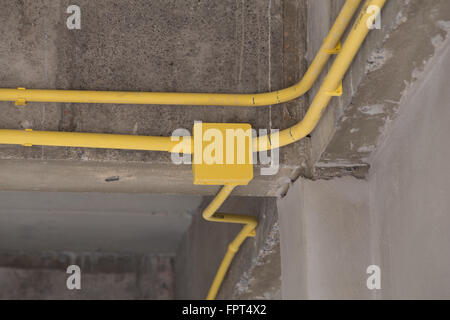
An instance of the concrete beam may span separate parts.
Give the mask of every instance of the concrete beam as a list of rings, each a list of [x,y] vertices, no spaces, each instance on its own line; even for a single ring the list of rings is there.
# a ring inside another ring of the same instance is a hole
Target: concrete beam
[[[312,135],[311,143],[312,147],[310,165],[314,167],[312,176],[326,178],[350,174],[362,177],[367,174],[370,156],[384,138],[385,127],[397,117],[399,104],[403,94],[418,79],[426,64],[434,55],[440,43],[448,36],[450,16],[450,3],[445,0],[422,1],[418,0],[402,1],[388,1],[381,15],[381,30],[373,30],[362,47],[344,81],[344,97],[332,101],[318,127]],[[325,33],[328,26],[323,24],[327,17],[335,17],[342,1],[309,1],[308,12],[308,37],[309,41],[308,54],[309,58],[319,45],[319,40]]]
[[[296,82],[304,68],[304,61],[300,58],[304,51],[304,29],[300,24],[303,6],[299,0],[227,1],[134,1],[132,6],[119,0],[79,1],[82,17],[81,30],[68,30],[66,25],[68,1],[26,1],[1,1],[0,26],[4,32],[3,47],[0,51],[0,86],[9,87],[142,91],[225,92],[236,93],[263,92],[280,89]],[[218,188],[193,188],[191,168],[174,166],[168,153],[45,147],[0,146],[0,175],[5,178],[1,190],[78,191],[109,192],[194,193],[213,194]],[[82,132],[170,136],[175,129],[184,128],[191,131],[194,121],[215,122],[247,122],[257,129],[284,128],[299,119],[300,102],[287,105],[256,108],[79,104],[43,103],[30,103],[25,107],[17,107],[11,102],[0,102],[0,128]],[[303,151],[299,144],[281,152],[281,171],[276,176],[256,178],[250,189],[238,195],[277,196],[285,191],[286,184],[296,177]],[[103,183],[108,176],[122,176],[121,180],[114,185]]]

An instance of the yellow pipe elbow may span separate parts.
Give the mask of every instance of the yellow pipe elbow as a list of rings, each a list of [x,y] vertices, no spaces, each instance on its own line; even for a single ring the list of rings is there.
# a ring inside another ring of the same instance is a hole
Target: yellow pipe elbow
[[[254,138],[253,144],[256,151],[260,152],[285,146],[298,141],[305,137],[313,131],[319,122],[324,111],[336,91],[342,83],[344,76],[351,64],[370,30],[367,24],[368,20],[373,18],[374,13],[369,8],[373,6],[378,7],[381,11],[387,0],[367,0],[361,11],[340,52],[329,71],[324,81],[307,112],[305,116],[300,122],[293,126],[276,133],[264,136]]]
[[[235,255],[246,238],[255,236],[255,230],[258,224],[258,220],[254,217],[250,216],[233,214],[216,213],[216,212],[228,197],[236,186],[234,185],[225,185],[219,192],[213,200],[203,212],[202,215],[207,221],[243,224],[244,226],[236,237],[229,245],[226,253],[215,276],[207,296],[207,300],[212,300],[216,297],[224,278]]]

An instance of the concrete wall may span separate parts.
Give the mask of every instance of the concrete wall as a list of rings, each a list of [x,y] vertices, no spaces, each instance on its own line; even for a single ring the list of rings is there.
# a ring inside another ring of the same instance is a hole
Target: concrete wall
[[[415,74],[418,80],[404,92],[399,105],[399,117],[384,134],[376,152],[370,159],[371,169],[368,179],[343,178],[329,181],[298,181],[290,191],[287,197],[278,203],[281,232],[282,274],[282,293],[284,298],[360,298],[364,299],[375,298],[389,299],[406,298],[450,298],[450,196],[450,151],[448,142],[450,138],[450,93],[448,89],[450,64],[450,39],[435,39],[437,51],[421,74]],[[381,268],[381,291],[371,291],[366,288],[366,268],[374,263]]]
[[[395,125],[385,135],[385,142],[372,159],[372,173],[369,178],[371,195],[371,213],[374,217],[373,226],[377,235],[381,262],[385,271],[385,289],[382,297],[391,298],[450,298],[450,161],[450,150],[449,146],[450,134],[450,90],[448,90],[450,63],[450,37],[439,45],[441,52],[430,63],[418,84],[410,88],[400,105],[400,117]]]
[[[323,115],[319,125],[311,135],[311,146],[309,162],[311,173],[308,178],[327,178],[348,175],[359,177],[367,177],[370,155],[376,149],[381,134],[398,115],[398,104],[404,91],[417,80],[417,74],[423,71],[426,64],[436,54],[436,42],[446,37],[449,31],[448,24],[450,20],[450,2],[446,0],[388,0],[381,14],[381,29],[371,31],[355,58],[343,81],[343,97],[333,98]],[[308,62],[312,60],[345,0],[308,0],[307,20],[308,26]],[[320,79],[309,93],[309,102],[313,99],[322,82]]]
[[[143,299],[172,299],[174,292],[173,257],[152,255],[127,255],[92,253],[81,253],[83,254],[50,252],[36,254],[12,252],[0,252],[0,300],[9,299],[68,299],[72,300],[83,299],[93,300],[98,299],[124,299],[128,300]],[[67,288],[66,282],[70,274],[66,273],[67,267],[74,264],[78,265],[81,270],[81,290],[71,290]]]
[[[111,194],[95,193],[59,193],[37,192],[0,192],[0,250],[9,251],[13,250],[34,252],[49,251],[139,253],[143,254],[154,253],[163,253],[174,254],[183,235],[190,226],[192,215],[198,211],[203,199],[202,196],[176,195]]]
[[[235,238],[242,226],[238,225],[208,222],[201,218],[201,211],[193,217],[192,225],[182,241],[176,257],[176,299],[204,299],[230,242]],[[230,299],[234,296],[244,296],[250,292],[239,292],[237,285],[242,279],[244,273],[250,270],[257,263],[259,254],[266,246],[268,237],[277,219],[275,198],[248,198],[234,197],[227,200],[219,212],[246,214],[257,216],[259,220],[256,237],[247,239],[243,244],[240,250],[236,255],[232,263],[218,295],[218,299]],[[278,279],[278,291],[280,286],[280,269],[279,252],[276,247],[277,241],[272,248],[270,268],[273,272],[266,273],[267,277],[260,271],[259,275],[262,285],[253,287],[252,297],[262,296],[268,291],[276,293],[276,289],[272,290],[271,286],[276,285]],[[204,203],[204,208],[212,200],[207,198]]]
[[[370,263],[370,222],[367,197],[368,187],[365,182],[351,178],[344,178],[336,181],[301,181],[292,188],[287,197],[279,202],[279,214],[281,238],[282,278],[282,296],[286,299],[301,299],[368,298],[368,292],[364,288],[365,281],[364,276],[365,269]]]

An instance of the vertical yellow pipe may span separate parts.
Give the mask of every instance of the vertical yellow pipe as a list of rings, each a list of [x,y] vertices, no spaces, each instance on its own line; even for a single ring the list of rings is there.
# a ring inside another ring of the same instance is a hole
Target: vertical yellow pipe
[[[216,196],[214,199],[203,212],[202,216],[206,220],[214,222],[220,222],[244,224],[244,226],[237,236],[229,245],[226,253],[216,274],[207,296],[207,300],[214,300],[218,292],[229,267],[235,255],[246,238],[255,236],[255,232],[258,222],[256,218],[250,216],[230,214],[215,213],[230,195],[236,186],[237,185],[225,185]]]

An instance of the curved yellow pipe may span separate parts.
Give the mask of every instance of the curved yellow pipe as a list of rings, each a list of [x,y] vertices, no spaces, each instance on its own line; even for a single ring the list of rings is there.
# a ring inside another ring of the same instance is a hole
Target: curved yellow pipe
[[[124,92],[102,91],[60,90],[44,90],[20,88],[16,89],[0,89],[0,101],[14,101],[18,104],[24,104],[28,101],[33,102],[87,103],[141,104],[175,105],[226,106],[264,106],[278,104],[292,100],[301,96],[309,90],[323,69],[332,54],[336,54],[335,49],[362,0],[347,0],[333,26],[308,70],[300,82],[288,88],[274,92],[254,94],[233,94],[211,93],[177,93],[155,92]]]
[[[367,9],[372,6],[377,6],[381,10],[387,0],[368,0],[362,9],[339,54],[334,62],[318,92],[303,119],[295,125],[278,133],[271,134],[271,135],[254,138],[255,151],[264,151],[285,146],[300,140],[312,132],[317,125],[326,107],[336,91],[342,83],[343,78],[362,44],[370,30],[367,25],[367,21],[373,18],[373,12]],[[272,145],[274,141],[279,141],[278,144]]]
[[[237,185],[225,185],[210,204],[203,212],[203,218],[209,221],[231,223],[244,224],[244,226],[237,236],[229,245],[227,251],[215,276],[207,296],[207,300],[214,300],[218,292],[229,267],[235,255],[246,238],[255,236],[255,230],[258,224],[257,218],[251,216],[231,214],[217,213],[217,211],[231,193],[236,186]]]

